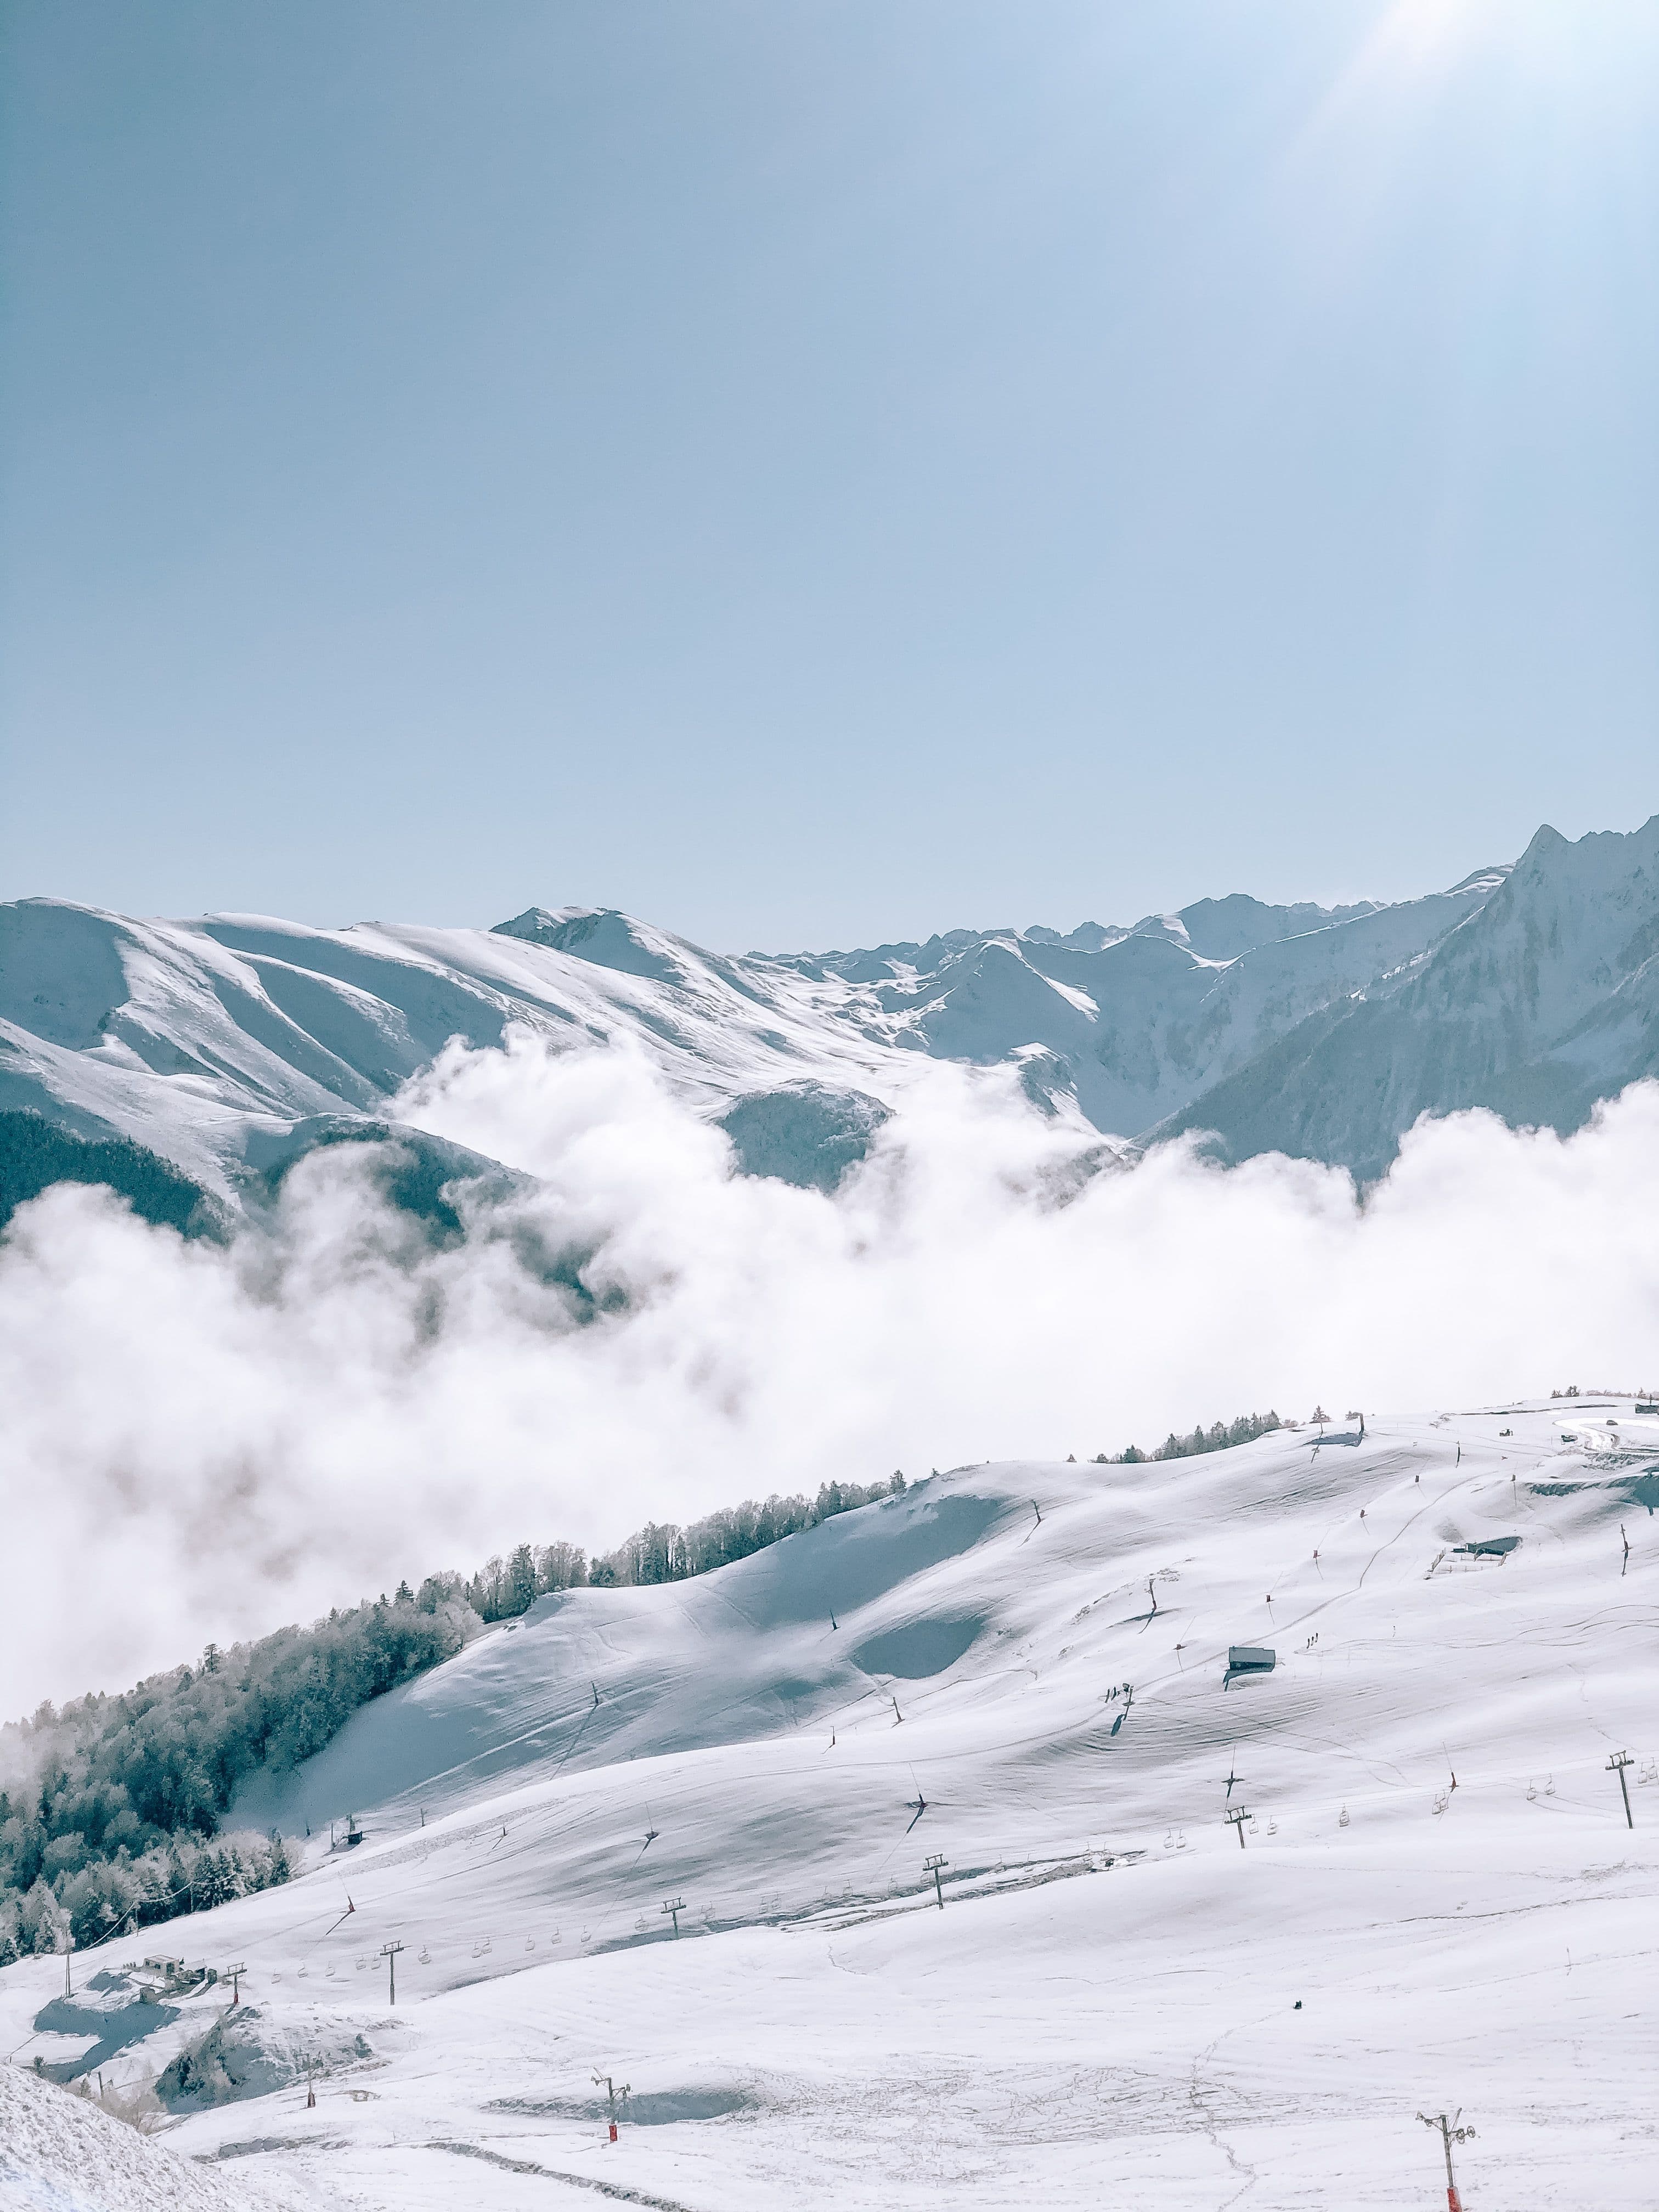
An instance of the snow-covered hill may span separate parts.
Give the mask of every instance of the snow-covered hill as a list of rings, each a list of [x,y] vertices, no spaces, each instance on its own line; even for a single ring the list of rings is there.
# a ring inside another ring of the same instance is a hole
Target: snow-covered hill
[[[78,1961],[113,2005],[131,2001],[143,1955],[173,1949],[243,1973],[239,2008],[217,1988],[171,2002],[172,2018],[100,2061],[112,2089],[157,2077],[179,2121],[167,2148],[311,2201],[380,2209],[639,2203],[675,2212],[836,2207],[1377,2208],[1442,2201],[1437,2146],[1414,2116],[1460,2106],[1479,2132],[1462,2156],[1469,2212],[1651,2204],[1652,1954],[1659,1946],[1659,1745],[1651,1691],[1659,1564],[1659,1419],[1624,1401],[1582,1401],[1288,1432],[1200,1459],[1131,1466],[1012,1464],[960,1468],[690,1583],[562,1594],[364,1712],[309,1766],[238,1808],[311,1838],[301,1880]],[[85,2063],[89,2034],[53,2029],[62,1962],[39,1960],[0,1975],[0,2036],[16,2063]],[[614,2146],[602,2076],[631,2091]],[[1229,1668],[1234,1646],[1274,1652],[1273,1669]],[[1608,1757],[1628,1750],[1631,1827]],[[389,2002],[383,1946],[402,1943]],[[365,1839],[330,1850],[352,1813]]]
[[[1378,1174],[1418,1114],[1486,1103],[1511,1119],[1576,1127],[1598,1101],[1659,1066],[1659,817],[1638,832],[1567,841],[1541,830],[1517,869],[1483,868],[1447,892],[1391,906],[1272,907],[1238,895],[1120,927],[976,932],[847,953],[725,957],[613,911],[529,911],[489,931],[368,924],[330,931],[251,916],[144,922],[43,899],[0,908],[0,1113],[31,1109],[82,1139],[126,1138],[161,1156],[221,1202],[246,1198],[312,1145],[386,1127],[403,1089],[452,1039],[489,1048],[517,1025],[562,1048],[623,1044],[641,1051],[701,1112],[724,1123],[745,1169],[827,1188],[863,1150],[927,1057],[1017,1067],[1032,1099],[1124,1139],[1188,1128],[1216,1129],[1233,1156],[1279,1148]],[[490,1170],[437,1148],[434,1176]]]

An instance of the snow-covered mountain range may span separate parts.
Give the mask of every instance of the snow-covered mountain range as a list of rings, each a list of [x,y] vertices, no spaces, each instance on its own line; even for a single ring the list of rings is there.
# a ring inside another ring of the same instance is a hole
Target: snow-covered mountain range
[[[245,915],[144,921],[43,898],[0,907],[0,1115],[32,1110],[70,1140],[131,1139],[222,1203],[235,1200],[314,1143],[384,1130],[398,1091],[453,1039],[494,1047],[517,1024],[561,1047],[631,1044],[733,1139],[742,1167],[805,1183],[832,1184],[929,1058],[1016,1066],[1033,1098],[1127,1141],[1191,1129],[1214,1131],[1227,1157],[1279,1149],[1379,1174],[1418,1115],[1476,1105],[1568,1130],[1629,1082],[1659,1069],[1659,816],[1638,831],[1568,840],[1542,828],[1516,865],[1479,869],[1447,891],[1392,905],[1272,906],[1237,894],[1121,927],[988,929],[847,952],[723,957],[614,910],[530,910],[488,930],[365,923],[332,931]]]

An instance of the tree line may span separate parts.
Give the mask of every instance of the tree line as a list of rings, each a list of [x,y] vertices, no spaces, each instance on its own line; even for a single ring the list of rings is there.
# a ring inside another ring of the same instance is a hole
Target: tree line
[[[153,1676],[122,1695],[93,1694],[0,1730],[0,1961],[60,1948],[66,1930],[80,1946],[288,1879],[293,1863],[282,1838],[220,1834],[222,1819],[244,1778],[264,1766],[291,1767],[324,1746],[361,1705],[459,1651],[469,1625],[461,1607],[441,1601],[423,1611],[404,1584],[398,1595],[222,1651],[210,1644],[200,1662]]]
[[[793,1493],[720,1509],[687,1526],[651,1522],[590,1564],[582,1548],[562,1541],[540,1547],[526,1542],[490,1559],[470,1580],[453,1574],[428,1577],[417,1595],[420,1605],[461,1601],[485,1623],[519,1616],[540,1595],[574,1588],[648,1585],[690,1578],[729,1565],[840,1514],[906,1492],[905,1477],[897,1470],[890,1479],[870,1484],[830,1482],[821,1486],[814,1499]]]
[[[1148,1454],[1132,1444],[1116,1455],[1098,1455],[1096,1464],[1139,1464],[1172,1460],[1217,1451],[1247,1443],[1286,1426],[1274,1411],[1263,1414],[1243,1414],[1229,1423],[1216,1422],[1207,1430],[1200,1424],[1188,1435],[1182,1436],[1171,1431],[1163,1444]],[[1318,1411],[1311,1419],[1321,1420],[1329,1418]]]

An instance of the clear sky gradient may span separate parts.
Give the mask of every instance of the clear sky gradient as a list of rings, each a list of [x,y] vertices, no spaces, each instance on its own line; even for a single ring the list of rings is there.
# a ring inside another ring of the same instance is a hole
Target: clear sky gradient
[[[968,924],[1115,921],[1239,888],[1270,896],[1402,896],[1517,851],[1534,828],[1632,827],[1659,805],[1659,37],[1651,0],[550,0],[10,1],[3,35],[3,707],[0,896],[50,893],[143,913],[251,907],[307,918],[492,922],[531,903],[616,902],[722,948],[843,945]]]

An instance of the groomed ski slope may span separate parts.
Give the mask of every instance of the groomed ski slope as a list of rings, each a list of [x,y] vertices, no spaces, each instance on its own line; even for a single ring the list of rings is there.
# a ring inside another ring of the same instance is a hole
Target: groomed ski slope
[[[390,2209],[652,2203],[702,2212],[797,2207],[1377,2208],[1444,2203],[1437,2146],[1413,2115],[1461,2105],[1478,2130],[1459,2173],[1470,2212],[1653,2205],[1659,1833],[1655,1667],[1659,1584],[1659,1419],[1592,1401],[1368,1423],[1363,1443],[1299,1432],[1176,1463],[963,1468],[698,1582],[562,1595],[366,1711],[283,1790],[238,1810],[312,1837],[304,1880],[80,1960],[80,1974],[161,1949],[247,1966],[242,2013],[219,2031],[281,2086],[186,2116],[166,2147],[264,2179],[295,2202]],[[0,1977],[0,2029],[20,2064],[80,2047],[32,2027],[63,1968],[43,1960]],[[204,2035],[226,2009],[216,1990],[105,2069],[131,2084]],[[609,2146],[595,2072],[631,2085],[634,2119]],[[1277,1668],[1224,1682],[1231,1645],[1270,1646]],[[328,1823],[356,1814],[367,1840],[331,1855]],[[315,2110],[290,2077],[307,2051],[322,2065]],[[378,1953],[401,1942],[395,2011]],[[1608,1756],[1626,1748],[1632,1829]],[[1507,1557],[1455,1547],[1514,1535]],[[943,1854],[941,1912],[923,1859]]]

